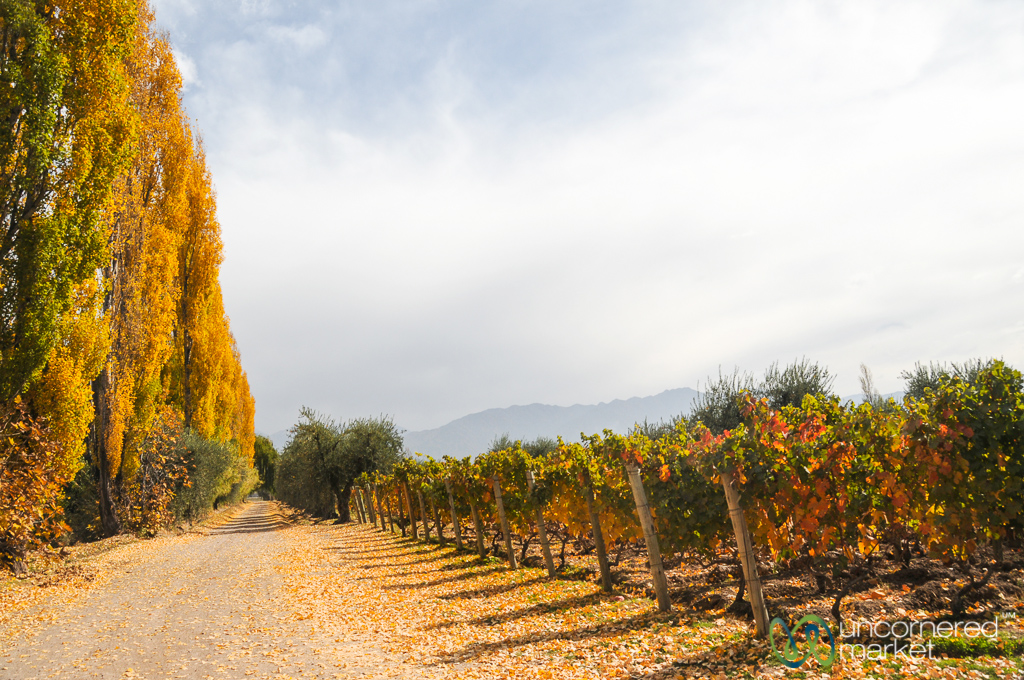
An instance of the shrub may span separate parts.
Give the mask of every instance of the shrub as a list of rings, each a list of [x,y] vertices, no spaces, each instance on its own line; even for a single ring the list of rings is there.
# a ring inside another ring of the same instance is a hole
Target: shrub
[[[13,405],[4,407],[0,415],[0,561],[11,566],[16,574],[24,571],[24,561],[27,551],[51,541],[69,529],[62,522],[62,509],[59,501],[62,487],[75,476],[77,469],[65,461],[60,445],[43,420],[34,419],[19,398]]]
[[[182,428],[180,418],[172,411],[168,411],[159,418],[139,446],[137,453],[138,467],[130,477],[120,480],[118,497],[116,507],[122,527],[139,535],[152,536],[161,528],[170,523],[174,516],[172,505],[179,489],[188,483],[188,469],[179,452],[179,443],[182,438]]]
[[[249,480],[242,476],[241,467],[248,468],[245,461],[238,454],[235,446],[204,438],[196,432],[187,430],[177,442],[176,453],[188,472],[188,482],[179,487],[170,508],[178,520],[197,521],[203,518],[219,500],[230,498],[237,485],[236,495]]]

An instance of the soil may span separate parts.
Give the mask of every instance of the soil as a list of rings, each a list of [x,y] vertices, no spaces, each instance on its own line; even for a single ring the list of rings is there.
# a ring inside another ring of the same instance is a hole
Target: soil
[[[907,565],[884,554],[874,559],[872,578],[856,586],[843,601],[843,610],[849,615],[867,618],[898,618],[912,615],[919,620],[949,618],[952,599],[968,581],[965,568],[979,581],[982,577],[984,564],[991,564],[993,556],[983,552],[977,556],[977,564],[958,568],[934,559],[916,557]],[[685,612],[704,613],[720,611],[725,614],[752,617],[751,607],[729,608],[735,598],[741,572],[733,551],[726,548],[714,556],[662,555],[673,606]],[[795,563],[788,569],[764,562],[759,565],[769,615],[785,617],[795,612],[816,613],[831,621],[831,604],[846,580],[826,579],[826,591],[820,592],[815,578],[803,565]],[[1019,612],[1024,618],[1024,551],[1007,549],[1002,566],[985,587],[968,595],[966,618],[983,618],[987,615],[997,614],[1008,620],[1006,630],[1017,629],[1012,620]],[[653,600],[655,596],[648,566],[646,550],[642,542],[635,542],[622,549],[618,565],[611,568],[616,589],[625,592],[642,593]],[[566,577],[600,580],[596,558],[585,540],[578,545],[569,540],[566,553]],[[540,567],[543,563],[539,544],[535,539],[528,549],[525,564]],[[557,552],[561,542],[557,528],[552,525],[549,529],[553,551]],[[613,556],[620,548],[616,547],[609,551]]]
[[[286,592],[283,553],[288,548],[287,533],[306,529],[293,524],[276,503],[250,502],[221,526],[183,536],[163,536],[141,544],[127,543],[113,547],[113,553],[98,566],[90,561],[64,568],[85,573],[76,592],[66,598],[50,597],[8,618],[0,627],[0,679],[11,680],[54,678],[274,678],[424,677],[415,668],[392,659],[369,642],[336,629],[312,630]],[[39,578],[23,587],[45,587],[56,578]]]

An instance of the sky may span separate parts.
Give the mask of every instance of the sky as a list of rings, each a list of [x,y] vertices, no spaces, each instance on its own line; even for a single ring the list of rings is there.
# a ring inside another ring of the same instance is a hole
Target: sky
[[[1014,1],[746,2],[455,1],[155,0],[157,23],[169,35],[185,84],[184,103],[205,144],[217,192],[225,255],[221,278],[227,309],[256,401],[258,432],[287,429],[305,405],[339,419],[388,414],[407,430],[432,428],[469,413],[517,404],[595,403],[699,385],[734,366],[760,375],[771,362],[807,357],[832,369],[838,394],[856,394],[861,363],[870,367],[880,392],[902,389],[900,373],[918,362],[997,357],[1024,369],[1024,3]]]

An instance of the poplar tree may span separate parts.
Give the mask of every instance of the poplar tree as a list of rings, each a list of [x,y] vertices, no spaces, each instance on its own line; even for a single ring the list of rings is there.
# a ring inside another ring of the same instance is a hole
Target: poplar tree
[[[95,420],[91,442],[93,458],[98,468],[101,516],[105,534],[117,533],[118,523],[111,486],[115,478],[131,479],[140,465],[138,447],[152,425],[162,395],[161,372],[171,353],[177,291],[175,262],[185,210],[185,183],[191,151],[191,136],[180,103],[181,81],[168,42],[152,31],[152,13],[144,3],[139,8],[134,47],[127,64],[131,83],[131,102],[138,118],[139,132],[131,166],[118,177],[108,215],[107,259],[101,272],[106,288],[102,311],[109,327],[110,345],[102,370],[93,385],[95,396]]]
[[[129,162],[136,118],[129,101],[129,81],[124,62],[132,47],[136,18],[133,2],[113,0],[46,3],[21,0],[0,1],[0,111],[5,113],[0,133],[0,397],[6,403],[22,393],[40,373],[58,339],[61,319],[72,309],[78,287],[96,271],[102,260],[105,243],[101,219],[114,179]]]

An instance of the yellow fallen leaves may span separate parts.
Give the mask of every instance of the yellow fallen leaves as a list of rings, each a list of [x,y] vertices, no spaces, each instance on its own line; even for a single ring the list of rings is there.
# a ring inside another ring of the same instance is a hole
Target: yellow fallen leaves
[[[170,644],[181,644],[181,670],[206,663],[196,646],[219,655],[217,668],[231,673],[234,664],[272,663],[276,668],[328,668],[323,676],[359,677],[452,678],[672,678],[799,677],[890,678],[1019,677],[1018,659],[927,660],[908,664],[840,662],[824,675],[817,667],[791,671],[774,662],[765,642],[754,639],[748,621],[723,615],[721,595],[733,587],[720,580],[707,592],[721,604],[711,611],[662,615],[643,594],[630,595],[624,583],[620,592],[605,595],[593,581],[550,579],[542,569],[509,570],[505,563],[382,533],[364,525],[312,525],[294,519],[279,530],[262,534],[244,534],[228,525],[207,535],[165,536],[153,541],[108,543],[103,554],[77,563],[100,584],[111,572],[130,572],[141,564],[165,560],[150,599],[134,601],[136,613],[160,612],[172,601],[189,599],[196,616],[207,622],[219,610],[224,627]],[[886,607],[898,615],[924,619],[929,613],[899,608],[908,588],[869,590],[863,606]],[[216,539],[222,567],[215,581],[197,575],[189,561],[196,547]],[[2,624],[11,614],[0,606],[0,640],[36,623],[24,615]],[[74,595],[73,573],[63,587],[20,582],[33,592]],[[107,627],[78,631],[103,641],[128,619],[116,618]],[[702,570],[686,563],[673,570],[673,577],[696,576]],[[139,649],[132,668],[141,669],[155,649]],[[799,592],[805,585],[780,579],[773,586]],[[220,610],[211,609],[214,592],[225,595]],[[1012,619],[1000,626],[1019,633]],[[244,618],[236,621],[227,614],[237,609]],[[268,517],[277,505],[258,510]],[[237,676],[253,670],[239,665]],[[807,600],[820,609],[825,600]],[[62,608],[45,609],[59,617]],[[222,536],[235,536],[230,545]]]
[[[334,626],[446,677],[472,678],[529,677],[627,677],[638,674],[673,677],[678,673],[673,663],[734,641],[745,640],[743,656],[728,656],[730,666],[756,672],[761,654],[746,656],[751,644],[748,622],[724,618],[713,624],[660,614],[648,599],[603,594],[597,585],[588,581],[549,579],[541,569],[525,568],[513,571],[497,560],[482,561],[475,557],[376,532],[364,525],[309,527],[309,533],[287,532],[291,545],[286,576],[291,607],[323,626]]]
[[[1014,659],[989,659],[925,660],[906,665],[841,660],[827,673],[816,667],[793,671],[774,662],[766,642],[754,639],[751,623],[718,612],[660,615],[651,600],[622,594],[605,595],[594,582],[550,579],[542,569],[524,568],[513,571],[496,559],[482,561],[474,556],[379,532],[368,525],[310,526],[286,534],[290,544],[285,568],[289,607],[328,629],[396,655],[419,676],[462,678],[711,678],[812,677],[877,678],[900,677],[938,678],[969,677],[969,669],[986,668],[984,677],[1021,678]],[[880,588],[867,594],[869,600],[886,596]]]
[[[8,572],[0,569],[0,653],[4,649],[3,641],[20,639],[59,619],[61,609],[49,606],[36,615],[30,615],[33,610],[43,604],[68,606],[89,592],[107,584],[113,576],[163,550],[170,544],[187,542],[229,522],[244,510],[244,503],[226,507],[212,514],[185,534],[178,536],[166,533],[155,540],[143,540],[130,535],[120,535],[94,542],[80,544],[63,549],[61,554],[38,553],[31,556],[29,563],[31,573],[28,579],[16,579]]]

